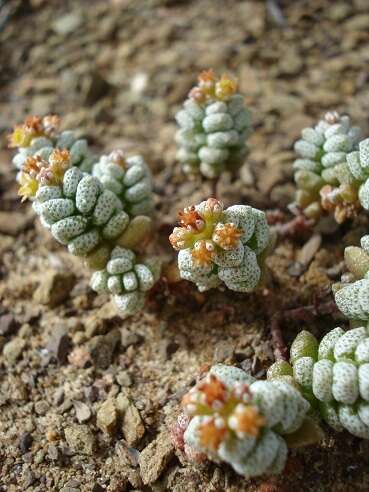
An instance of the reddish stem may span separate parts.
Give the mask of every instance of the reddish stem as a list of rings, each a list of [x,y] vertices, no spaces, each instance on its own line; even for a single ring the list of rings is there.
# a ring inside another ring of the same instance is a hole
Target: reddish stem
[[[278,312],[271,318],[270,329],[272,339],[272,343],[275,360],[288,360],[288,349],[284,341],[280,324],[282,317]]]

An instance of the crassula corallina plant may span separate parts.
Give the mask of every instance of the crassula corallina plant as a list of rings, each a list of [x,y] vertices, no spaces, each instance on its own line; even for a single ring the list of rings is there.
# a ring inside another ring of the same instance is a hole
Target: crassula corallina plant
[[[28,117],[23,124],[16,126],[9,137],[9,146],[17,149],[17,153],[13,158],[14,165],[21,171],[28,157],[34,157],[39,156],[45,159],[49,156],[53,149],[69,150],[71,165],[78,166],[82,171],[90,172],[93,164],[97,159],[90,151],[86,140],[77,138],[73,131],[66,131],[60,132],[60,118],[55,115],[49,115],[42,118],[35,116]]]
[[[176,115],[176,119],[180,128],[175,136],[178,146],[177,158],[181,162],[186,173],[200,173],[208,178],[216,178],[225,170],[232,171],[238,168],[243,162],[248,150],[245,142],[251,131],[251,122],[250,113],[245,104],[243,97],[237,93],[237,82],[225,74],[220,78],[216,77],[212,70],[201,72],[198,81],[198,85],[191,90],[182,108]]]
[[[85,257],[91,253],[99,246],[117,239],[124,231],[129,223],[129,216],[123,209],[121,202],[113,192],[104,188],[97,178],[84,173],[77,167],[72,166],[69,150],[53,149],[47,159],[39,157],[28,157],[22,169],[19,180],[20,184],[19,193],[23,199],[30,198],[33,202],[33,208],[40,217],[43,225],[50,229],[52,235],[59,242],[67,246],[70,253]]]
[[[369,333],[368,328],[362,326],[345,332],[342,328],[336,328],[325,335],[319,344],[313,335],[306,331],[300,332],[291,346],[291,366],[286,362],[278,362],[268,370],[274,376],[279,372],[289,377],[292,376],[302,389],[304,395],[319,412],[326,422],[337,431],[345,430],[358,437],[369,439]]]
[[[369,210],[369,139],[365,139],[359,143],[359,150],[352,152],[346,156],[346,163],[336,168],[336,175],[341,184],[340,188],[344,186],[348,187],[349,186],[356,190],[360,204],[365,210]]]
[[[184,435],[185,449],[206,454],[208,458],[216,462],[226,462],[238,473],[248,478],[264,474],[278,474],[284,469],[288,451],[285,436],[292,435],[300,429],[304,422],[310,406],[295,387],[284,381],[256,381],[252,376],[237,368],[220,364],[213,367],[205,378],[199,381],[183,398],[182,405],[185,412],[191,419]],[[190,452],[186,455],[191,456]]]
[[[294,148],[299,157],[294,161],[295,179],[297,187],[295,202],[307,217],[316,220],[324,213],[333,213],[335,220],[339,223],[350,217],[354,216],[359,206],[357,187],[350,181],[340,184],[337,171],[346,165],[346,158],[349,153],[356,150],[360,137],[360,128],[351,125],[349,116],[341,116],[335,112],[329,112],[315,127],[302,130],[301,138],[295,143]]]
[[[99,179],[106,189],[113,191],[120,199],[124,205],[124,210],[131,216],[152,214],[154,206],[152,188],[152,179],[150,171],[143,158],[139,155],[129,157],[125,157],[123,152],[119,150],[115,150],[108,155],[103,155],[97,163],[93,167],[92,174]]]
[[[369,321],[369,234],[361,238],[361,247],[349,247],[345,248],[345,262],[348,272],[343,275],[341,282],[333,285],[333,290],[335,294],[335,301],[340,311],[351,320]]]
[[[204,291],[224,283],[228,289],[240,292],[249,292],[255,289],[260,282],[264,260],[270,240],[269,228],[264,213],[249,206],[243,205],[237,205],[224,209],[223,204],[216,199],[210,198],[197,205],[186,208],[178,214],[180,227],[175,228],[169,238],[172,245],[178,252],[178,265],[181,278],[195,283],[200,291]]]
[[[93,290],[99,293],[109,293],[113,295],[113,300],[119,311],[126,316],[132,315],[141,310],[144,305],[146,297],[146,292],[150,290],[159,278],[160,273],[161,263],[159,259],[154,257],[146,259],[139,260],[132,250],[117,246],[113,250],[104,270],[96,271],[92,276],[90,284]]]

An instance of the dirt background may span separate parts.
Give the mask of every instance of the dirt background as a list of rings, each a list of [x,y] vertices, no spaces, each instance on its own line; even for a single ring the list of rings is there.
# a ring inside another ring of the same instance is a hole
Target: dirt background
[[[172,285],[163,280],[153,294],[144,313],[122,322],[104,296],[97,297],[88,287],[89,275],[77,259],[71,257],[39,226],[29,206],[19,204],[5,134],[28,114],[59,113],[65,128],[77,129],[100,152],[117,148],[144,153],[156,178],[158,242],[160,251],[170,254],[166,239],[167,225],[175,222],[176,211],[184,205],[199,201],[209,194],[209,185],[183,176],[175,160],[174,115],[201,70],[208,67],[238,75],[241,89],[253,111],[254,134],[250,139],[251,152],[238,178],[223,176],[218,190],[225,204],[245,203],[265,209],[284,208],[293,199],[292,146],[300,131],[330,109],[348,112],[368,135],[369,93],[369,0],[338,1],[320,0],[278,2],[222,0],[1,1],[0,8],[0,133],[3,148],[0,152],[0,491],[120,492],[134,491],[218,492],[352,491],[369,490],[369,443],[344,433],[339,435],[324,427],[325,438],[319,446],[292,452],[285,474],[277,479],[244,480],[225,467],[187,465],[173,450],[167,429],[177,417],[181,395],[195,380],[202,366],[219,361],[233,362],[261,377],[273,359],[269,328],[271,314],[277,311],[331,300],[330,285],[341,274],[344,245],[355,244],[368,225],[365,216],[324,238],[321,246],[316,238],[303,248],[310,236],[281,240],[268,262],[270,273],[266,288],[247,297],[218,290],[200,294],[188,283]],[[337,314],[284,324],[284,335],[288,344],[300,329],[309,328],[319,337],[342,321]],[[120,400],[123,410],[119,415],[110,407],[113,398]]]

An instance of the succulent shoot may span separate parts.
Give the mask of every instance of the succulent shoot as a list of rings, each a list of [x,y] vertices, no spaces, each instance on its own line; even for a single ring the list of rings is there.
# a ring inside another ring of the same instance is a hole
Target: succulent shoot
[[[294,148],[299,157],[294,161],[295,179],[298,188],[295,201],[298,206],[308,218],[317,220],[323,213],[332,213],[338,224],[355,215],[360,206],[358,198],[358,188],[354,179],[348,179],[344,182],[339,180],[339,176],[344,174],[342,169],[346,167],[346,159],[349,153],[357,150],[360,137],[360,129],[351,125],[351,119],[347,116],[341,116],[336,112],[329,112],[318,123],[314,128],[306,128],[302,131],[301,138],[295,144]]]
[[[295,387],[284,381],[256,381],[252,376],[237,368],[220,364],[213,367],[204,379],[200,380],[184,397],[182,403],[184,411],[189,417],[190,421],[184,435],[185,450],[193,449],[198,453],[205,453],[210,460],[227,462],[236,472],[246,477],[250,477],[265,474],[278,474],[284,469],[287,455],[287,445],[283,435],[292,434],[300,429],[310,408],[309,404]]]
[[[285,375],[292,376],[302,389],[303,393],[319,411],[320,414],[331,427],[338,431],[345,429],[352,434],[358,437],[369,439],[369,332],[366,327],[362,326],[346,332],[340,327],[334,329],[324,336],[319,345],[313,334],[306,331],[300,332],[291,346],[291,365],[288,369],[287,362],[277,363],[269,369],[269,373],[275,376],[280,372]]]
[[[113,250],[104,270],[94,272],[91,279],[91,285],[92,289],[99,293],[111,293],[113,296],[113,300],[118,309],[127,316],[132,315],[141,310],[145,302],[145,293],[153,287],[159,277],[161,265],[159,259],[153,258],[143,260],[139,262],[134,252],[128,249],[117,246]]]
[[[89,165],[84,173],[81,168],[88,161],[92,164],[85,141],[75,139],[72,132],[58,133],[57,120],[53,117],[27,119],[24,124],[16,128],[10,139],[11,146],[19,146],[17,163],[21,164],[18,176],[19,194],[23,200],[29,199],[42,223],[59,243],[67,246],[70,253],[84,258],[88,266],[99,271],[93,276],[92,287],[98,292],[111,292],[119,310],[125,316],[135,313],[144,303],[145,292],[151,288],[158,278],[161,263],[153,257],[138,262],[132,250],[139,245],[142,250],[151,232],[152,218],[142,214],[151,211],[153,202],[150,171],[140,156],[125,159],[121,151],[116,151],[103,158],[93,167],[93,176]]]
[[[179,213],[179,227],[175,227],[169,239],[174,249],[178,250],[178,265],[181,278],[194,282],[201,292],[218,286],[223,282],[229,289],[240,292],[249,292],[255,289],[261,278],[264,257],[270,241],[269,229],[264,213],[249,206],[237,205],[225,209],[221,202],[212,198],[197,205],[188,207]]]
[[[53,149],[68,150],[70,154],[71,166],[77,166],[83,171],[90,172],[93,164],[96,159],[89,149],[86,139],[78,139],[75,135],[73,131],[66,131],[60,132],[60,118],[55,115],[48,115],[42,118],[35,116],[30,117],[25,120],[23,124],[16,126],[8,138],[9,143],[9,147],[17,149],[17,153],[13,158],[13,163],[18,170],[22,169],[28,157],[32,157],[46,159]]]
[[[143,158],[138,155],[130,157],[125,157],[124,153],[120,150],[115,150],[108,155],[103,155],[97,163],[93,167],[92,174],[98,178],[105,187],[115,193],[120,199],[124,205],[124,209],[131,216],[152,214],[154,206],[152,188],[152,180],[150,171]]]
[[[340,311],[351,320],[369,321],[369,234],[361,238],[361,247],[347,247],[345,250],[345,262],[349,272],[343,276],[343,282],[334,285],[333,289],[335,293],[335,301]]]
[[[237,81],[226,75],[218,78],[211,69],[200,74],[197,85],[191,91],[181,110],[176,114],[176,119],[180,128],[175,136],[178,146],[177,158],[181,162],[186,173],[200,173],[208,178],[218,177],[224,170],[232,171],[238,168],[243,162],[248,150],[245,142],[251,131],[251,123],[250,112],[246,107],[242,96],[237,93]]]

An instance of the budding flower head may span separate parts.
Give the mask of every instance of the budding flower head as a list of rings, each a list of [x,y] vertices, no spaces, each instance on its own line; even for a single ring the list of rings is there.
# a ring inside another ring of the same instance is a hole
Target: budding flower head
[[[9,147],[28,147],[31,143],[32,139],[43,135],[44,131],[41,118],[37,116],[32,116],[27,118],[22,125],[17,125],[9,136],[8,139],[9,143]]]
[[[340,118],[340,114],[336,111],[330,111],[332,112],[327,112],[324,117],[325,121],[330,124],[335,124],[339,122]]]
[[[192,236],[191,231],[187,230],[186,228],[180,227],[175,227],[172,233],[169,237],[169,240],[172,246],[175,250],[179,250],[184,249],[191,246],[192,244]]]
[[[22,202],[26,200],[35,196],[37,192],[39,185],[38,181],[25,172],[21,172],[19,178],[19,182],[20,186],[18,191],[18,195],[21,196],[21,200]]]
[[[215,252],[214,244],[210,241],[202,240],[198,240],[194,245],[194,247],[191,253],[193,260],[195,264],[201,266],[205,266],[210,265],[214,256]]]
[[[126,168],[126,159],[124,153],[121,149],[116,149],[112,151],[109,156],[109,160],[118,165],[124,169]]]
[[[183,227],[189,228],[187,230],[200,231],[204,226],[204,220],[196,210],[195,206],[191,206],[185,208],[178,213],[179,224]]]
[[[226,100],[233,96],[237,90],[237,83],[236,79],[232,79],[232,78],[225,74],[224,74],[218,82],[216,83],[215,88],[215,95],[218,99],[222,100]]]
[[[237,81],[229,76],[227,75],[222,75],[221,78],[217,77],[212,69],[210,69],[200,73],[198,80],[198,86],[196,86],[189,92],[189,97],[201,105],[208,100],[213,100],[226,101],[237,92]]]
[[[59,130],[60,124],[60,117],[56,115],[46,115],[42,120],[42,122],[44,130],[45,135],[50,136],[54,136],[57,131]]]
[[[191,415],[201,412],[201,407],[209,407],[211,408],[215,406],[217,410],[223,405],[227,397],[227,391],[226,387],[219,378],[212,374],[208,374],[205,379],[202,380],[183,397],[182,404],[186,412]]]
[[[242,234],[242,231],[236,227],[234,223],[218,223],[215,228],[213,234],[212,238],[214,242],[224,250],[231,250],[235,248],[239,243],[240,238]]]
[[[66,149],[61,150],[59,149],[54,149],[49,158],[49,167],[53,177],[53,184],[58,184],[62,182],[65,173],[70,166],[71,163],[70,158],[70,152]]]
[[[208,198],[204,204],[202,214],[204,218],[214,220],[212,221],[219,220],[221,217],[223,212],[224,206],[222,202],[214,198]]]
[[[240,402],[236,407],[233,413],[229,418],[229,427],[236,432],[239,437],[245,437],[245,435],[249,435],[255,437],[259,435],[261,428],[265,426],[266,422],[265,417],[260,414],[258,408],[253,405],[246,405]]]
[[[227,434],[227,429],[225,426],[223,419],[220,418],[208,417],[201,425],[199,429],[199,435],[200,443],[203,448],[214,452],[218,449],[220,444],[225,438]]]

